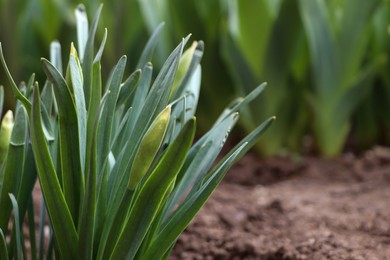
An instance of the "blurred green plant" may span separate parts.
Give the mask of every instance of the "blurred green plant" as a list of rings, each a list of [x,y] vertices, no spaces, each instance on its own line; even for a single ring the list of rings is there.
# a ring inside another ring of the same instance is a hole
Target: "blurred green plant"
[[[326,156],[336,155],[343,149],[347,136],[350,131],[350,122],[352,114],[361,100],[368,92],[369,86],[368,81],[373,75],[381,60],[373,58],[363,62],[369,38],[369,23],[373,16],[374,12],[381,2],[380,0],[364,1],[345,0],[338,4],[327,6],[324,0],[299,0],[303,24],[306,32],[310,53],[313,87],[310,92],[309,101],[313,114],[313,133],[319,150]]]
[[[387,61],[375,71],[375,77],[372,77],[369,83],[370,87],[370,91],[364,96],[353,118],[354,122],[354,126],[353,130],[356,143],[360,149],[368,149],[374,144],[390,144],[390,119],[387,112],[390,111],[390,77],[389,73],[390,69],[389,63],[390,57],[390,1],[384,1],[373,17],[370,30],[369,50],[368,54],[372,57],[381,57]]]
[[[243,114],[242,121],[246,131],[250,131],[259,122],[273,113],[277,114],[279,119],[273,126],[273,130],[266,133],[266,137],[257,144],[258,151],[265,155],[272,155],[286,148],[292,151],[296,151],[300,149],[302,137],[307,127],[308,116],[303,94],[304,90],[302,86],[305,79],[308,65],[308,58],[304,43],[304,36],[299,15],[298,0],[286,1],[258,0],[252,1],[243,1],[233,0],[228,2],[228,18],[224,34],[222,54],[225,61],[229,68],[230,74],[234,77],[236,92],[242,95],[249,93],[257,82],[266,81],[271,85],[260,98],[258,102],[252,104]]]
[[[376,143],[389,144],[390,121],[386,115],[390,98],[388,73],[389,67],[388,27],[389,2],[384,0],[363,1],[364,12],[360,7],[360,1],[346,0],[258,0],[248,1],[229,0],[189,1],[173,0],[126,0],[104,1],[105,6],[102,16],[103,22],[110,28],[111,36],[107,41],[105,51],[102,55],[102,73],[107,76],[123,50],[128,56],[126,73],[136,69],[140,50],[143,44],[161,22],[165,21],[166,29],[161,33],[153,60],[154,67],[159,70],[178,40],[189,31],[194,38],[206,40],[207,50],[203,56],[202,89],[200,93],[200,105],[197,112],[199,131],[205,132],[229,101],[236,95],[246,95],[262,82],[267,81],[270,85],[259,99],[241,110],[240,125],[247,133],[271,115],[276,114],[280,118],[256,146],[258,152],[264,155],[302,151],[307,135],[313,137],[315,148],[320,154],[331,155],[339,153],[344,147],[347,139],[366,149]],[[24,77],[38,66],[38,54],[46,53],[50,42],[56,38],[63,42],[68,42],[75,37],[71,28],[77,24],[71,12],[76,5],[75,1],[38,0],[17,2],[5,0],[0,3],[0,27],[2,31],[0,38],[9,57],[10,68],[19,79]],[[93,13],[99,8],[100,0],[85,0],[86,9]],[[96,37],[101,41],[105,34],[99,31]],[[40,81],[45,78],[42,72],[35,76]],[[15,25],[14,17],[21,17]],[[50,20],[50,28],[44,25]],[[63,53],[69,53],[66,45]],[[127,28],[124,34],[122,28]]]
[[[0,130],[11,134],[8,149],[0,173],[0,255],[1,259],[23,259],[27,255],[21,229],[26,212],[28,217],[32,259],[43,258],[43,235],[40,236],[39,249],[35,240],[34,209],[31,192],[38,175],[50,222],[50,240],[46,258],[67,259],[166,259],[180,235],[209,197],[232,165],[251,148],[274,119],[270,118],[260,125],[234,147],[220,160],[215,161],[238,118],[238,111],[261,93],[265,85],[261,85],[244,98],[237,99],[226,108],[209,131],[193,144],[195,129],[195,112],[199,96],[201,77],[200,61],[203,54],[203,42],[196,42],[184,52],[184,47],[190,37],[184,38],[166,60],[156,78],[152,81],[153,67],[150,61],[162,27],[157,28],[146,45],[134,72],[124,79],[127,56],[122,56],[111,71],[105,85],[102,85],[101,60],[107,37],[107,29],[98,51],[93,51],[101,8],[100,6],[91,25],[87,26],[87,16],[83,5],[76,8],[78,36],[77,50],[71,43],[68,66],[62,70],[61,47],[57,41],[51,44],[51,61],[42,58],[41,62],[48,79],[41,90],[33,75],[27,83],[17,87],[9,71],[0,44],[0,59],[7,75],[11,89],[17,99],[15,120],[12,128],[12,116],[6,116]],[[14,221],[8,246],[3,232],[8,230],[12,208]],[[44,216],[42,213],[40,234],[43,230]],[[2,141],[7,143],[7,134]]]

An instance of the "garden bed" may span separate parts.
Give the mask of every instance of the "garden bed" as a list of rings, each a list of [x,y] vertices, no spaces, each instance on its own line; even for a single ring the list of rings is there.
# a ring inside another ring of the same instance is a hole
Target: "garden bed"
[[[247,155],[234,167],[206,205],[178,241],[170,259],[337,259],[390,259],[390,148],[377,147],[358,156],[347,154],[334,159],[322,159],[307,157],[293,160],[288,158],[274,158],[263,161],[259,160],[253,155]]]
[[[360,259],[364,260],[379,259],[390,259],[390,148],[377,147],[358,156],[348,154],[332,159],[321,159],[314,157],[306,157],[295,159],[279,157],[261,161],[253,154],[246,155],[228,174],[190,226],[186,230],[179,239],[169,259],[173,260],[184,259],[338,259]],[[39,203],[38,188],[35,195],[36,203]]]

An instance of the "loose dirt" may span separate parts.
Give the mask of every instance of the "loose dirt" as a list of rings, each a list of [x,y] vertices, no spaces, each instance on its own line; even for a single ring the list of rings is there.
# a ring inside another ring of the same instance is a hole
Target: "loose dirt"
[[[252,154],[246,156],[233,168],[192,223],[179,239],[169,259],[305,259],[360,259],[364,260],[379,259],[390,259],[390,148],[377,147],[359,156],[348,154],[332,159],[322,159],[307,157],[292,159],[283,157],[261,160]]]

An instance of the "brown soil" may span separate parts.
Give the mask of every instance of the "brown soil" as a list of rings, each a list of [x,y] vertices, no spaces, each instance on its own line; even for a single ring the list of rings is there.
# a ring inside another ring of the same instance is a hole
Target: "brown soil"
[[[247,155],[228,175],[196,218],[179,239],[169,260],[184,259],[362,259],[390,259],[390,148],[377,147],[358,157],[349,154],[333,159],[303,158],[294,160],[287,158],[275,158],[260,162],[254,155]]]
[[[332,159],[321,159],[313,157],[291,158],[283,157],[261,160],[252,154],[245,156],[230,172],[192,223],[178,240],[169,260],[204,259],[265,259],[269,260],[284,259],[306,259],[310,260],[325,259],[360,259],[364,260],[381,259],[390,259],[390,148],[377,147],[359,156],[348,154]],[[36,186],[36,195],[41,191]]]

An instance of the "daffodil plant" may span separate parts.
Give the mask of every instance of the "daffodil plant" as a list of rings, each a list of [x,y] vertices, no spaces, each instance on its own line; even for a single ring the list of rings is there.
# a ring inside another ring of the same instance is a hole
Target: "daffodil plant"
[[[15,120],[9,112],[4,118],[1,128],[0,149],[2,162],[0,176],[0,259],[22,259],[28,255],[35,259],[43,257],[61,259],[166,259],[177,239],[209,197],[232,165],[250,149],[273,120],[271,118],[259,126],[228,152],[220,161],[216,162],[228,135],[238,118],[238,111],[260,94],[265,85],[258,87],[246,97],[237,99],[224,110],[213,126],[205,135],[194,141],[196,120],[194,116],[199,96],[201,73],[200,61],[204,50],[203,41],[195,42],[184,52],[189,37],[184,38],[166,60],[157,76],[153,79],[153,67],[150,62],[162,25],[157,28],[144,48],[135,71],[128,76],[124,76],[126,56],[121,57],[104,84],[101,75],[101,59],[107,36],[107,29],[96,53],[94,47],[101,6],[89,27],[84,7],[80,5],[76,10],[78,37],[77,48],[71,43],[68,64],[62,68],[61,47],[57,41],[52,44],[50,61],[42,57],[41,62],[48,79],[41,88],[35,80],[33,75],[27,83],[16,85],[6,65],[4,54],[0,47],[0,58],[9,81],[9,85],[18,101],[15,111]],[[49,248],[43,249],[43,228],[45,214],[41,214],[41,228],[36,232],[34,222],[34,209],[31,192],[38,177],[49,218],[50,233]],[[31,252],[27,252],[21,230],[25,214],[29,222]],[[38,231],[40,239],[37,243],[34,236]],[[13,226],[9,231],[10,219],[14,219]],[[5,239],[8,233],[10,240]]]

